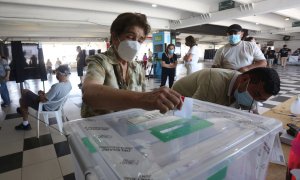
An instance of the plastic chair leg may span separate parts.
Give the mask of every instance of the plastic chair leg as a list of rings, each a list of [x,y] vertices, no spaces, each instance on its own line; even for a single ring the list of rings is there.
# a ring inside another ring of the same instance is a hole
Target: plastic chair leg
[[[59,130],[60,130],[61,135],[63,135],[62,132],[62,127],[63,125],[62,120],[62,116],[60,112],[55,112],[57,122]]]
[[[44,120],[44,121],[46,124],[47,127],[49,124],[49,118],[47,117],[49,117],[47,113],[45,113],[43,114]]]
[[[39,138],[39,125],[40,115],[41,114],[37,113],[37,138]]]

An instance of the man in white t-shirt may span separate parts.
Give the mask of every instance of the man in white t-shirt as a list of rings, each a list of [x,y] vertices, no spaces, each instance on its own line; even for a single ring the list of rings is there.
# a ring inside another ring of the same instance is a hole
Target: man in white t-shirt
[[[241,72],[245,72],[251,69],[258,67],[266,67],[267,62],[262,52],[256,44],[255,42],[240,41],[243,35],[242,28],[239,24],[234,24],[229,26],[227,30],[227,34],[229,43],[217,50],[216,55],[215,53],[213,68],[220,68],[237,70]]]
[[[185,38],[186,43],[185,44],[190,47],[190,48],[187,54],[184,56],[185,66],[187,70],[187,76],[195,71],[195,66],[198,62],[199,58],[199,53],[197,45],[195,40],[193,36],[189,36]]]

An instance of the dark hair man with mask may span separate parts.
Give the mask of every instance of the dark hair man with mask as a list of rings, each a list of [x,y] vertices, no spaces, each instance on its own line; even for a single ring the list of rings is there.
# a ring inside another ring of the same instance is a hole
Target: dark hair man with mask
[[[272,95],[277,95],[280,90],[280,81],[279,77],[277,73],[274,69],[268,68],[258,67],[260,68],[255,68],[241,74],[240,72],[233,70],[214,68],[209,68],[198,71],[177,81],[172,88],[184,96],[191,97],[197,99],[214,103],[227,106],[232,106],[237,108],[241,107],[243,109],[252,109],[252,104],[256,101],[260,102],[265,101]]]
[[[217,50],[216,55],[215,53],[213,68],[220,68],[237,70],[241,72],[245,72],[254,68],[259,67],[266,67],[267,62],[262,52],[259,48],[254,42],[242,41],[241,38],[243,35],[242,27],[238,24],[234,24],[229,26],[227,30],[227,35],[229,43]]]
[[[145,76],[144,71],[140,65],[137,62],[133,61],[137,55],[150,30],[150,27],[144,14],[136,13],[122,13],[112,23],[110,31],[111,35],[111,47],[103,54],[87,57],[88,66],[87,73],[84,81],[82,90],[83,94],[83,104],[81,110],[82,117],[88,117],[108,113],[115,111],[133,108],[142,108],[146,110],[152,110],[157,109],[164,113],[171,109],[182,107],[181,95],[175,91],[165,87],[160,88],[151,92],[145,92]]]

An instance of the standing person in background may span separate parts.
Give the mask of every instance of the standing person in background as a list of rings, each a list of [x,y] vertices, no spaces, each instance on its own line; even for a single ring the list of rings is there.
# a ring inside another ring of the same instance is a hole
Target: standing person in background
[[[9,106],[11,102],[9,94],[7,87],[6,82],[9,81],[10,72],[10,68],[8,64],[8,62],[5,57],[3,57],[0,53],[0,89],[1,97],[3,101],[3,104],[2,102],[1,107],[5,107]]]
[[[286,67],[286,63],[288,58],[289,52],[289,48],[288,50],[287,45],[283,45],[283,47],[284,48],[280,49],[279,54],[280,59],[279,57],[281,64],[281,65],[284,69]]]
[[[55,69],[57,69],[62,63],[58,57],[55,64]]]
[[[143,66],[146,71],[147,66],[147,62],[148,60],[147,55],[148,54],[144,53],[143,60]]]
[[[83,70],[85,62],[85,55],[82,51],[80,46],[77,46],[76,50],[78,53],[76,60],[77,62],[77,73],[80,79],[80,84],[79,82],[78,86],[81,90],[83,79]]]
[[[162,71],[161,82],[161,86],[165,86],[166,81],[169,76],[169,87],[170,89],[173,85],[176,70],[177,62],[177,56],[178,55],[174,54],[175,49],[175,45],[173,44],[169,44],[166,49],[166,52],[162,54]]]
[[[47,74],[48,72],[51,76],[52,72],[52,64],[49,58],[46,63],[46,66]]]
[[[273,64],[275,57],[275,50],[271,50],[271,47],[268,47],[267,54],[266,52],[267,58],[268,67],[270,67],[271,68]]]
[[[189,51],[188,52],[183,58],[183,59],[185,62],[185,66],[187,70],[187,76],[195,71],[195,67],[198,62],[199,58],[199,53],[197,45],[195,40],[193,36],[189,36],[185,38],[185,45],[190,47]]]
[[[34,55],[32,55],[30,59],[29,66],[33,67],[37,67],[37,57]]]
[[[241,72],[245,72],[254,68],[259,67],[266,67],[267,63],[265,58],[262,52],[258,46],[253,42],[242,41],[241,38],[243,35],[242,28],[239,24],[234,24],[229,26],[227,30],[228,44],[225,45],[217,50],[214,58],[214,62],[212,66],[214,68],[220,68],[237,70]]]
[[[153,53],[152,52],[149,47],[148,52],[148,61],[151,61],[152,62]]]

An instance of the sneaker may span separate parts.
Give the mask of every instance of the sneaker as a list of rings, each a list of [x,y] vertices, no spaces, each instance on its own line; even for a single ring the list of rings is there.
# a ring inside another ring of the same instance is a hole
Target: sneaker
[[[20,124],[16,126],[15,125],[15,130],[31,130],[31,125],[29,124],[26,126],[22,124],[24,123],[22,123]]]

